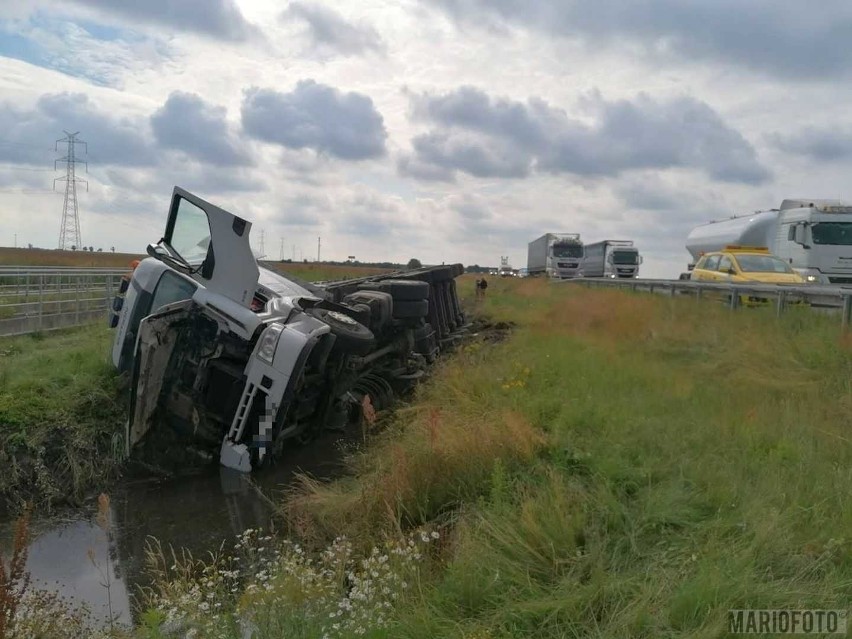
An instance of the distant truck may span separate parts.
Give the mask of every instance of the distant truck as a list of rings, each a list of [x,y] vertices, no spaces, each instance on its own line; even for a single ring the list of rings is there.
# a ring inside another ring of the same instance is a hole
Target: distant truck
[[[501,264],[498,270],[499,277],[510,277],[514,275],[514,271],[512,267],[509,263],[509,258],[501,256]]]
[[[572,278],[582,276],[583,269],[584,247],[579,234],[553,233],[547,233],[528,244],[528,259],[527,268],[530,276],[543,275],[556,278]]]
[[[687,269],[692,270],[696,261],[705,253],[722,250],[725,246],[738,245],[766,247],[770,253],[784,260],[807,281],[826,285],[852,284],[852,204],[834,200],[784,199],[779,209],[767,210],[701,225],[692,230],[688,236],[686,246],[693,259]],[[681,279],[689,279],[689,273],[681,275]]]
[[[632,241],[614,240],[607,240],[585,245],[585,256],[583,264],[583,277],[622,278],[637,278],[639,273],[639,265],[644,261]]]

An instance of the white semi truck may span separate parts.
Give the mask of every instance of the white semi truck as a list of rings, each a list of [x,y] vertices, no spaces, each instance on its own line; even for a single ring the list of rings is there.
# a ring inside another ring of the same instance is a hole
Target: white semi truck
[[[109,324],[115,331],[112,360],[116,368],[129,374],[130,397],[126,439],[127,452],[153,441],[155,454],[193,446],[217,455],[221,464],[245,472],[269,462],[290,441],[304,441],[325,429],[340,429],[358,419],[366,400],[378,411],[415,385],[437,355],[459,339],[466,323],[459,304],[454,279],[464,271],[460,263],[316,285],[283,276],[258,264],[249,244],[250,223],[175,186],[164,235],[124,280],[113,303]],[[177,439],[178,445],[158,447],[154,433]]]
[[[584,245],[585,255],[583,266],[583,277],[624,278],[637,278],[639,273],[639,265],[644,261],[632,241],[616,240],[606,240]]]
[[[514,272],[512,266],[510,265],[508,256],[501,256],[501,264],[498,270],[499,277],[509,277],[513,276]]]
[[[547,233],[528,244],[528,262],[527,266],[529,275],[534,276],[543,274],[547,276],[561,279],[578,277],[582,276],[583,270],[584,247],[579,234],[555,233]]]
[[[729,245],[737,245],[766,247],[771,253],[786,261],[809,282],[830,285],[852,284],[852,205],[836,200],[784,199],[780,208],[756,212],[698,226],[689,233],[686,246],[694,261],[688,266],[690,271],[703,253],[720,250]],[[682,279],[688,278],[688,274],[681,274]]]

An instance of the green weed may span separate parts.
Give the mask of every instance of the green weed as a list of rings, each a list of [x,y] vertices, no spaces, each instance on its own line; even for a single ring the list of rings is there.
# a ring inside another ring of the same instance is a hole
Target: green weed
[[[125,408],[119,392],[119,380],[107,359],[112,333],[107,328],[94,326],[55,333],[47,336],[35,335],[0,339],[0,463],[4,468],[0,481],[0,496],[5,504],[15,506],[30,498],[47,503],[74,499],[112,474],[118,461],[115,457],[116,439],[122,437]]]

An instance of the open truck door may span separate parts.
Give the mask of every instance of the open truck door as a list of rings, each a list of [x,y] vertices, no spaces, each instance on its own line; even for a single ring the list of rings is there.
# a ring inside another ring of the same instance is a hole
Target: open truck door
[[[249,242],[251,223],[211,204],[179,187],[174,187],[170,209],[164,236],[156,245],[149,245],[148,254],[164,261],[175,269],[188,275],[212,293],[219,294],[245,307],[249,307],[258,285],[259,269]]]

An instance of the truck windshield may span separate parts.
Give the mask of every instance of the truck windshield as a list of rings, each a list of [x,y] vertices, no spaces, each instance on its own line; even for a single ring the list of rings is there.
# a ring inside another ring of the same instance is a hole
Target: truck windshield
[[[815,224],[812,228],[813,244],[832,245],[852,245],[852,223],[836,222],[822,222]]]
[[[557,258],[579,258],[583,257],[583,250],[582,246],[570,245],[567,246],[563,245],[555,245],[552,250],[553,252],[553,256]]]
[[[638,260],[638,253],[629,251],[613,251],[613,263],[617,264],[626,265],[633,265],[637,264]]]
[[[210,228],[206,212],[185,199],[180,198],[173,225],[166,240],[169,246],[187,263],[194,266],[202,263],[207,255],[210,242]]]
[[[740,268],[743,272],[763,272],[786,273],[793,273],[792,269],[788,263],[774,257],[762,255],[740,255],[735,258],[739,264]]]

